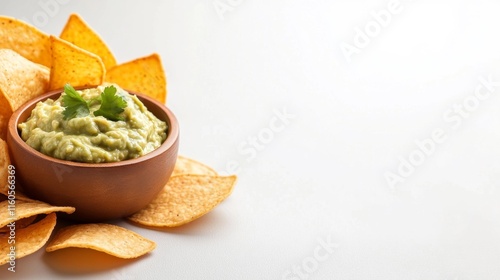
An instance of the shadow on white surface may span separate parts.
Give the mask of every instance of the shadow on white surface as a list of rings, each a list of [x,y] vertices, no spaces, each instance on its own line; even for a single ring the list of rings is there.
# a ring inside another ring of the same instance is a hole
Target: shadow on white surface
[[[120,268],[139,261],[146,258],[150,257],[150,254],[144,256],[137,259],[122,259],[100,252],[89,249],[79,248],[67,248],[48,253],[43,254],[42,261],[54,272],[67,275],[76,275],[91,274],[106,271],[108,272],[114,269]]]
[[[175,234],[188,236],[191,235],[196,235],[198,236],[211,234],[211,229],[218,229],[226,227],[230,227],[231,220],[226,217],[223,211],[214,210],[193,221],[178,227],[157,227],[141,225],[131,221],[126,220],[130,224],[142,228],[159,232],[163,232],[166,234]]]

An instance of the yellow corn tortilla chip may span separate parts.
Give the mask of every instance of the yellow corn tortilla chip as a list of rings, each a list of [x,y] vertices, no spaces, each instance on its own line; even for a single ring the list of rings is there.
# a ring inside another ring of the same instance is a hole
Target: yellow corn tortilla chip
[[[5,16],[0,16],[0,49],[9,49],[13,50],[29,60],[36,63],[49,67],[51,62],[50,49],[49,35],[44,33],[35,27],[17,19]]]
[[[0,113],[0,139],[6,139],[8,126],[8,122],[9,120],[10,114],[3,112],[5,113]]]
[[[14,51],[9,49],[0,49],[0,137],[5,138],[8,120],[11,114],[23,104],[29,100],[47,91],[49,86],[49,68],[39,64],[30,61]]]
[[[56,224],[56,213],[51,213],[42,220],[25,228],[20,229],[16,229],[15,240],[15,244],[8,245],[9,235],[0,236],[0,253],[0,265],[7,264],[10,260],[11,246],[15,246],[15,259],[18,259],[33,253],[43,247],[49,238]]]
[[[0,213],[0,228],[7,225],[11,222],[15,221],[32,216],[40,214],[48,214],[54,212],[64,212],[70,214],[74,212],[76,208],[72,207],[54,206],[43,202],[37,201],[26,202],[28,201],[21,201],[17,200],[12,206],[8,200],[0,202],[0,209],[4,209]]]
[[[49,243],[46,248],[47,253],[57,250],[70,247],[85,248],[91,249],[103,252],[113,256],[126,259],[137,258],[155,249],[157,243],[145,238],[138,234],[122,227],[109,224],[78,224],[61,229]]]
[[[182,156],[178,156],[174,169],[171,176],[175,176],[183,174],[209,175],[216,176],[217,172],[210,167],[204,164],[193,159]]]
[[[11,164],[9,155],[8,150],[7,144],[4,140],[0,139],[0,189],[2,194],[7,195],[8,187],[9,189],[8,179],[9,173],[8,166]]]
[[[167,95],[166,78],[160,58],[158,54],[153,54],[148,56],[136,59],[116,66],[108,70],[106,76],[106,81],[108,82],[115,83],[125,89],[145,94],[163,103],[165,103]]]
[[[51,66],[49,90],[58,89],[63,88],[66,83],[70,83],[73,87],[94,86],[100,85],[103,83],[106,71],[105,72],[105,67],[100,57],[73,44],[53,36],[50,37],[51,45],[52,59]]]
[[[150,226],[163,227],[174,227],[182,225],[192,221],[200,217],[209,212],[226,198],[229,196],[232,191],[237,178],[236,176],[181,175],[170,178],[167,184],[157,197],[147,206],[143,209],[129,217],[128,219],[139,224]]]
[[[71,14],[60,36],[60,38],[73,44],[83,49],[95,54],[101,58],[106,68],[109,69],[116,65],[116,60],[112,53],[108,47],[100,37],[79,15],[75,14]]]
[[[6,107],[13,111],[17,109],[26,102],[47,91],[49,82],[49,68],[39,64],[31,62],[14,51],[7,49],[0,49],[0,90],[7,103],[2,103],[1,106]]]
[[[28,217],[15,221],[15,226],[16,230],[27,227],[28,226],[34,222],[38,215],[35,215],[33,216]],[[0,233],[4,233],[10,231],[10,228],[7,226],[5,226],[0,228]]]
[[[0,193],[6,197],[10,196],[9,195],[9,191],[11,191],[10,186],[8,179],[9,173],[9,165],[11,165],[10,157],[9,156],[7,144],[4,140],[0,139],[0,182],[2,182],[0,185]],[[15,199],[25,201],[37,201],[32,199],[27,196],[18,188],[19,184],[16,181],[14,192],[15,190]],[[13,165],[14,169],[10,172],[14,172],[14,177],[16,171]],[[2,201],[1,197],[0,201]]]

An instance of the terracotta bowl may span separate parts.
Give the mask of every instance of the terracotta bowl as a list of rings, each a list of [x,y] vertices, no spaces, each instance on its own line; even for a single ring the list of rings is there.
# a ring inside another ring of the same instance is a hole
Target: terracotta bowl
[[[7,140],[13,163],[16,169],[16,180],[28,196],[57,206],[74,206],[77,211],[65,217],[73,220],[87,222],[95,222],[124,217],[132,214],[143,208],[154,199],[167,182],[173,170],[177,156],[179,141],[179,127],[176,117],[166,106],[144,95],[128,91],[136,95],[154,115],[168,124],[167,138],[159,148],[139,158],[111,163],[81,163],[57,159],[42,154],[25,143],[20,136],[17,126],[28,118],[36,104],[48,98],[57,99],[63,90],[59,90],[45,94],[30,101],[14,112],[9,121]]]

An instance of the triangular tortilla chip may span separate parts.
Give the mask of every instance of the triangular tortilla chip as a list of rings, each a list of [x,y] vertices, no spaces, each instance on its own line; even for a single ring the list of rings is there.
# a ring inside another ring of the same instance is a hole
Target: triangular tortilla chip
[[[63,88],[66,83],[70,84],[74,87],[87,87],[100,85],[103,83],[106,71],[105,72],[105,67],[100,57],[77,46],[53,36],[50,36],[51,41],[52,59],[50,78],[50,87],[49,85],[50,90]]]
[[[5,139],[7,128],[7,123],[13,111],[17,110],[21,105],[39,95],[44,93],[48,90],[49,82],[49,69],[42,65],[33,62],[25,58],[11,49],[0,49],[0,137]]]
[[[105,81],[117,84],[124,89],[145,94],[165,104],[167,93],[166,84],[167,86],[166,78],[160,58],[158,54],[153,54],[149,56],[136,59],[116,66],[108,70]]]
[[[100,37],[79,15],[75,14],[71,14],[60,36],[60,38],[73,44],[83,49],[95,54],[101,58],[106,68],[109,69],[116,65],[116,60],[112,53],[108,47]]]
[[[41,64],[50,67],[51,56],[50,55],[50,46],[49,35],[44,33],[33,26],[14,18],[5,16],[0,16],[0,48],[12,49],[13,50],[29,60],[33,62]]]

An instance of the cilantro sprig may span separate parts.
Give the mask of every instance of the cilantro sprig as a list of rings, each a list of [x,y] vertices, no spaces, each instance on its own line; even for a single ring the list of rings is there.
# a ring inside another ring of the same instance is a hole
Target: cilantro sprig
[[[122,113],[127,105],[126,101],[120,96],[116,94],[117,90],[114,86],[110,86],[105,88],[100,97],[101,101],[101,105],[99,109],[93,112],[95,116],[102,116],[108,119],[113,121],[124,120],[124,118],[118,114]]]
[[[64,119],[71,119],[77,117],[83,117],[89,115],[90,111],[89,104],[85,101],[81,95],[77,93],[75,89],[71,85],[67,84],[64,87],[65,95],[62,96],[63,105],[65,108],[63,112]]]
[[[112,121],[124,120],[123,116],[120,115],[124,110],[128,103],[120,96],[116,94],[117,90],[115,86],[107,86],[99,97],[86,101],[71,85],[67,84],[63,87],[65,93],[62,97],[62,102],[64,109],[63,113],[64,119],[70,119],[78,117],[84,117],[90,114],[90,106],[95,102],[100,102],[100,107],[92,113],[96,116],[102,116]]]

